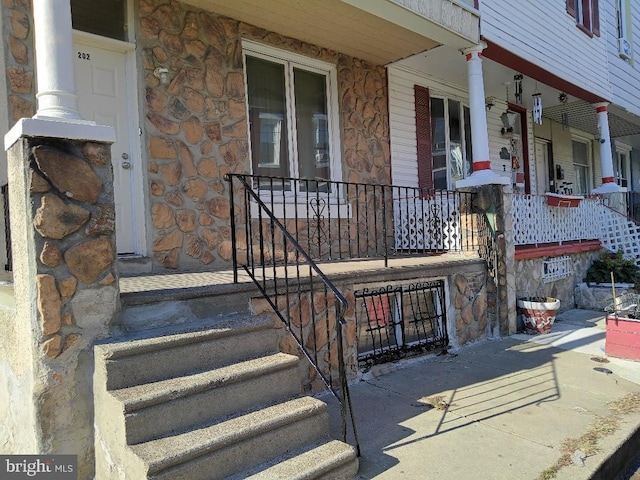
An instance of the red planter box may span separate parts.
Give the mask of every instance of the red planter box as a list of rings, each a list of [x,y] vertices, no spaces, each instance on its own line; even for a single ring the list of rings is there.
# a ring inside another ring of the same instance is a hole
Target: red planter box
[[[551,193],[546,193],[547,203],[549,206],[558,207],[578,207],[580,203],[583,198],[582,196],[568,195],[563,195]]]
[[[608,315],[606,321],[606,332],[605,353],[610,356],[631,360],[640,361],[640,320],[623,317],[617,317],[614,315]]]

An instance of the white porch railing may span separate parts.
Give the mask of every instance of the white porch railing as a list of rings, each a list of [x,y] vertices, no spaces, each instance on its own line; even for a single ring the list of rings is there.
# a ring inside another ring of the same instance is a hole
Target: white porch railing
[[[560,243],[572,241],[598,239],[606,250],[613,252],[621,250],[626,258],[633,259],[640,265],[640,226],[624,215],[606,206],[600,198],[584,198],[577,207],[552,207],[547,205],[546,196],[512,194],[513,240],[515,245],[538,245],[548,243]]]

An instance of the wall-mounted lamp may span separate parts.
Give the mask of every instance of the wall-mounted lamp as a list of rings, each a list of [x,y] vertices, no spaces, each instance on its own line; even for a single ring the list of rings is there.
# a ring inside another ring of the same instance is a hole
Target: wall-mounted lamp
[[[500,132],[504,135],[506,133],[512,133],[515,122],[518,116],[519,115],[511,110],[507,109],[500,117],[503,124],[503,127]]]
[[[165,84],[169,83],[168,80],[168,69],[163,67],[158,67],[154,70],[153,75],[160,80],[161,84]]]
[[[495,97],[491,96],[492,97],[486,97],[485,102],[486,109],[489,110],[495,105]]]

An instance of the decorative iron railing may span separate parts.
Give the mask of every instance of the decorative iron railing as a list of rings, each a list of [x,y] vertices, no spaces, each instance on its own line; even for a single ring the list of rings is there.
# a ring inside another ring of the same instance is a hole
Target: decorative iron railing
[[[239,255],[256,258],[262,255],[269,262],[273,257],[282,265],[286,255],[290,264],[297,256],[283,248],[282,233],[277,230],[272,237],[269,228],[259,227],[258,223],[271,220],[262,218],[258,200],[267,208],[314,261],[371,258],[383,258],[386,263],[391,256],[431,253],[477,251],[479,246],[476,217],[471,214],[473,193],[454,191],[438,191],[398,186],[271,177],[232,174],[228,177],[250,186],[256,197],[245,192],[244,198],[235,196],[234,203],[244,206],[236,222]]]
[[[320,269],[295,236],[286,228],[287,221],[274,215],[274,190],[272,190],[268,207],[251,177],[240,175],[228,175],[224,178],[229,182],[234,271],[234,279],[237,283],[237,268],[239,264],[246,271],[299,346],[300,350],[313,366],[321,379],[341,405],[343,440],[347,442],[347,414],[349,414],[356,448],[360,455],[359,443],[347,378],[343,338],[347,300]],[[245,241],[248,247],[243,258],[239,258],[236,245],[243,240],[239,238],[237,228],[238,219],[245,220]],[[313,233],[308,238],[318,238],[317,248],[322,249],[320,234]],[[249,240],[255,235],[259,240],[256,248]],[[312,188],[328,188],[315,183]],[[240,211],[236,212],[236,201],[240,205]],[[257,222],[251,222],[252,214],[257,218]],[[306,184],[309,189],[313,184]]]
[[[373,289],[367,288],[354,292],[356,303],[356,319],[358,327],[358,361],[368,366],[431,350],[439,349],[445,352],[448,347],[448,341],[444,285],[443,279],[435,281],[414,283],[406,285],[390,285]]]

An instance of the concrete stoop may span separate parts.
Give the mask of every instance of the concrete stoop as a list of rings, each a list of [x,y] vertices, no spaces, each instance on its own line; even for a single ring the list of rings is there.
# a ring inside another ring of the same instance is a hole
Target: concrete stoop
[[[354,447],[330,438],[327,407],[323,402],[311,397],[300,397],[300,366],[298,357],[278,352],[276,332],[271,319],[263,317],[247,317],[192,331],[102,344],[95,347],[95,369],[94,378],[96,479],[156,479],[189,480],[227,478],[286,479],[353,478],[359,469]]]

